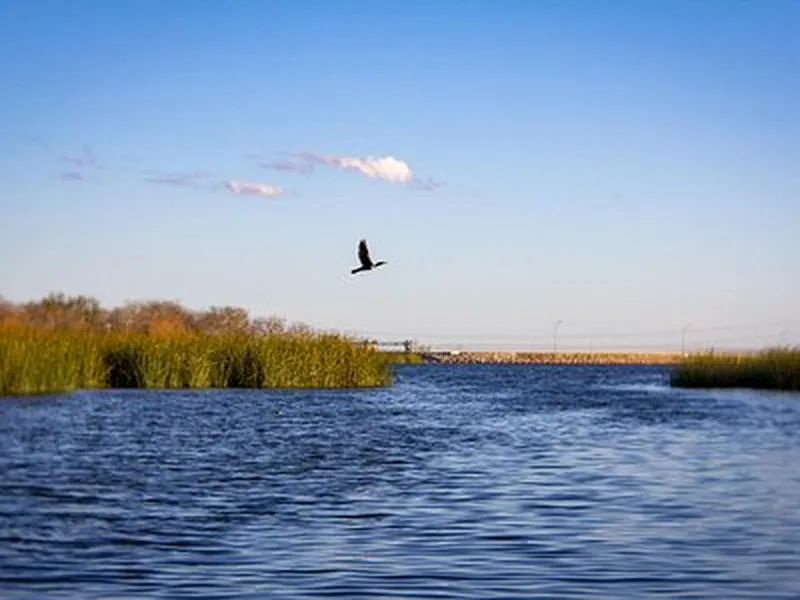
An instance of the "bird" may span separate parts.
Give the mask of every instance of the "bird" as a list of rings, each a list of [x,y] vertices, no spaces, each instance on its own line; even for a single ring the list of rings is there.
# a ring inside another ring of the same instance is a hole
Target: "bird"
[[[361,266],[350,270],[352,275],[364,271],[368,271],[385,264],[388,264],[387,261],[381,260],[373,263],[370,257],[366,239],[361,239],[358,245],[358,256]]]

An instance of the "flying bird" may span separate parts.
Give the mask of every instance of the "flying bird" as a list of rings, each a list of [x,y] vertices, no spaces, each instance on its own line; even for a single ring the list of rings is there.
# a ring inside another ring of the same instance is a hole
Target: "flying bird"
[[[368,271],[388,263],[382,260],[373,263],[370,257],[366,240],[362,239],[359,243],[358,248],[358,256],[361,266],[350,270],[352,275],[362,271]]]

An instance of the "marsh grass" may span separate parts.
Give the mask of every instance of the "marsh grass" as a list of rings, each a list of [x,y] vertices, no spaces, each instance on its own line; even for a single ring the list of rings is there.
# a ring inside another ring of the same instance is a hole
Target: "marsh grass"
[[[179,332],[172,335],[86,330],[46,330],[29,327],[0,327],[0,396],[64,391],[82,388],[190,388],[367,387],[387,385],[392,379],[389,361],[378,352],[337,334],[301,333],[275,333],[271,334],[227,333],[218,335]]]
[[[710,352],[693,354],[681,360],[674,368],[670,378],[670,384],[675,387],[730,388],[732,387],[800,391],[800,347],[777,347],[767,349],[755,354],[729,354]]]
[[[424,361],[422,355],[418,352],[390,351],[381,351],[388,362],[395,364],[422,364]]]

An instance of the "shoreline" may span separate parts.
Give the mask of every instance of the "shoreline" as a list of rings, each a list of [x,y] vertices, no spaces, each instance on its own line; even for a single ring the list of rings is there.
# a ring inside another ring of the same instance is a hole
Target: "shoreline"
[[[456,354],[452,353],[427,353],[422,355],[423,362],[428,363],[451,364],[575,364],[658,365],[675,365],[685,356],[680,352],[609,352],[597,351],[575,352],[529,352],[509,351],[495,352],[485,351],[481,352],[463,351]]]

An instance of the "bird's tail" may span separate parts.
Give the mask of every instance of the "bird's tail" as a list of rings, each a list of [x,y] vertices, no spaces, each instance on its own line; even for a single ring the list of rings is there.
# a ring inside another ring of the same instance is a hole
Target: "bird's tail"
[[[363,267],[357,267],[359,268],[355,268],[351,269],[351,274],[355,274],[365,270],[367,270]]]

